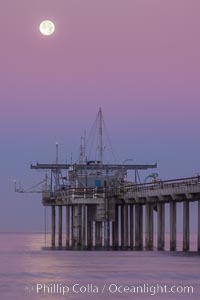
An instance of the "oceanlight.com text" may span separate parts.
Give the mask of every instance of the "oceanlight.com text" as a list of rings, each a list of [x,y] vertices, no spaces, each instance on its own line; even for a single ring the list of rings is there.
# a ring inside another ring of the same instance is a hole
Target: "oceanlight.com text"
[[[189,295],[194,293],[194,287],[189,285],[172,285],[150,284],[146,283],[144,284],[130,285],[114,283],[105,283],[104,285],[100,285],[91,283],[85,284],[75,283],[71,285],[60,283],[38,283],[34,285],[30,284],[25,287],[25,291],[29,293],[43,294],[56,295],[60,295],[65,296],[69,294],[79,294],[81,297],[81,294],[113,294],[117,295],[130,294],[135,294],[139,295],[145,294],[153,296],[160,294],[185,294]]]

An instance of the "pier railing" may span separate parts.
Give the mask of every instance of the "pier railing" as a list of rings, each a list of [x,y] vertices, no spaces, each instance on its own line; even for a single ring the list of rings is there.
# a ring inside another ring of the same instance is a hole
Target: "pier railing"
[[[149,183],[137,184],[135,184],[124,186],[124,190],[125,192],[134,191],[149,190],[174,188],[183,186],[187,187],[189,186],[200,185],[200,176],[195,177],[185,178],[170,180],[161,181],[163,180],[154,181]]]
[[[180,179],[161,181],[156,181],[149,183],[130,185],[118,188],[113,191],[113,196],[116,195],[126,195],[127,198],[143,198],[156,197],[169,196],[172,198],[177,196],[178,195],[184,195],[187,197],[185,198],[193,197],[197,195],[199,196],[200,194],[200,176],[195,177],[185,178]]]
[[[105,198],[106,193],[106,189],[104,188],[99,187],[97,188],[70,188],[63,190],[57,190],[55,193],[55,194],[57,197],[61,196],[61,197],[63,196],[71,198]]]

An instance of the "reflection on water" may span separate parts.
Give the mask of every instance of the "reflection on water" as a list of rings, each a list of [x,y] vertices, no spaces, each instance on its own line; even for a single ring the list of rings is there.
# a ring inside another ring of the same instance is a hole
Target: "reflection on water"
[[[156,284],[169,285],[193,285],[194,289],[194,294],[179,295],[165,294],[154,296],[158,299],[164,298],[167,299],[198,299],[200,295],[200,258],[199,254],[194,252],[186,253],[179,252],[173,253],[166,251],[162,252],[132,251],[101,251],[97,252],[93,251],[42,251],[41,249],[44,244],[44,236],[41,234],[0,234],[0,279],[0,299],[81,299],[105,299],[125,299],[149,299],[150,295],[138,294],[140,295],[128,294],[112,294],[108,292],[96,294],[92,292],[88,293],[69,293],[65,296],[52,294],[38,294],[34,291],[25,290],[25,287],[34,287],[38,284],[51,284],[55,283],[70,286],[70,287],[76,283],[86,286],[92,284],[101,288],[106,284],[114,283],[118,285]],[[192,239],[191,247],[194,251],[196,247],[195,239]],[[179,250],[181,245],[179,242]]]

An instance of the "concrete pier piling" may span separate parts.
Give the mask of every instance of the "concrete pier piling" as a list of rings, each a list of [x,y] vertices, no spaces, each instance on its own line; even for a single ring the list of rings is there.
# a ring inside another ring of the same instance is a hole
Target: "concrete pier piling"
[[[177,233],[176,216],[176,209],[177,205],[175,201],[171,201],[170,204],[170,251],[176,251],[176,237]]]
[[[142,250],[143,246],[143,205],[139,204],[136,204],[135,207],[135,248],[138,250]]]
[[[59,206],[58,209],[59,209],[59,213],[58,218],[59,216],[58,221],[58,230],[59,228],[58,235],[58,246],[61,247],[62,247],[62,206]]]
[[[88,208],[86,204],[85,207],[85,224],[84,222],[85,228],[85,248],[89,247],[88,246]]]
[[[120,247],[122,246],[122,234],[121,236],[122,230],[120,229],[122,229],[121,214],[121,205],[118,206],[118,211],[117,215],[118,219],[118,242],[117,246]]]
[[[69,207],[69,247],[72,248],[72,243],[73,233],[73,229],[72,231],[73,227],[73,218],[72,220],[73,213],[73,209],[71,205]]]
[[[128,219],[127,220],[128,230],[127,228],[128,232],[128,236],[127,245],[129,249],[130,247],[130,243],[131,245],[130,240],[131,236],[130,238],[131,232],[130,234],[131,226],[130,228],[131,224],[129,223],[131,223],[130,219],[131,215],[130,208],[131,210],[130,205],[128,205],[127,217]]]
[[[152,250],[153,248],[153,205],[149,203],[148,202],[145,206],[146,214],[146,240],[145,246],[147,250]]]
[[[198,202],[198,231],[197,229],[198,233],[198,242],[197,249],[200,253],[200,199]]]
[[[133,249],[134,245],[134,205],[130,205],[129,208],[130,206],[130,248]]]
[[[123,218],[123,247],[126,248],[128,247],[128,205],[126,204],[124,204],[123,207],[122,220]]]
[[[113,244],[114,249],[118,248],[118,207],[116,204],[115,211],[115,220],[113,222],[113,227],[112,225],[113,231],[112,229]]]
[[[55,241],[56,225],[56,211],[55,206],[54,204],[51,208],[52,214],[52,221],[51,225],[52,223],[51,236],[51,246],[54,247],[55,247]]]
[[[105,223],[103,220],[101,223],[101,246],[104,247],[105,247]]]
[[[96,223],[94,220],[92,223],[92,246],[95,247],[96,245]]]
[[[85,230],[85,224],[86,220],[85,215],[85,205],[81,205],[81,226],[80,230],[81,232],[80,236],[81,234],[81,238],[80,241],[81,239],[80,245],[83,250],[85,246],[85,237],[86,239]]]
[[[69,246],[69,235],[70,237],[69,230],[69,206],[66,206],[66,248],[70,247]]]
[[[158,234],[157,249],[160,250],[164,250],[165,244],[165,204],[159,202],[157,205],[157,217],[158,223],[157,221],[158,227]]]
[[[190,209],[189,201],[184,201],[183,204],[183,251],[189,251],[190,244],[189,242],[190,226],[190,214],[189,207]]]
[[[78,216],[77,205],[73,205],[72,214],[72,221],[73,219],[72,224],[72,247],[75,249],[77,249],[77,247],[78,239],[77,241],[78,235],[78,229],[77,231],[78,227],[77,229],[78,223],[77,225],[78,220]]]
[[[113,221],[110,221],[109,224],[109,233],[108,231],[109,235],[109,242],[108,247],[113,247]]]

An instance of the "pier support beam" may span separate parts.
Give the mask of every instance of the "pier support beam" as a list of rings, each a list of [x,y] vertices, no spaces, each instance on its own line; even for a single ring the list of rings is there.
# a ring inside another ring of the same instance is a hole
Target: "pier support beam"
[[[127,248],[128,246],[128,206],[129,205],[125,204],[123,206],[123,247]]]
[[[110,240],[112,236],[112,224],[110,224],[110,222],[107,218],[104,222],[104,246],[107,248],[109,248],[110,242]]]
[[[84,248],[85,246],[85,237],[86,239],[85,232],[85,224],[86,220],[85,215],[85,205],[83,205],[85,204],[81,205],[81,238],[80,245],[81,243],[81,248]]]
[[[127,228],[128,232],[128,238],[127,245],[130,249],[130,222],[131,224],[130,220],[130,216],[131,218],[130,213],[131,205],[128,205],[128,209],[127,213],[128,219],[128,230]]]
[[[146,211],[146,245],[145,245],[147,250],[152,250],[153,248],[153,205],[149,203],[147,203],[145,207]]]
[[[76,250],[78,248],[79,244],[79,236],[80,238],[79,233],[80,233],[79,230],[80,230],[79,223],[79,205],[74,205],[73,208],[73,246]]]
[[[69,246],[69,235],[70,237],[69,230],[69,206],[66,206],[66,248],[70,247]]]
[[[121,205],[119,205],[118,208],[118,247],[121,247],[122,245],[122,228],[121,224],[122,226],[121,217]]]
[[[55,222],[56,216],[56,212],[55,205],[54,205],[50,208],[52,209],[52,213],[51,217],[52,221],[51,224],[52,222],[51,237],[51,246],[54,247],[55,247],[55,240],[56,224],[56,220]]]
[[[116,248],[118,247],[118,207],[116,204],[115,209],[115,219],[112,226],[113,230],[113,235],[112,233],[113,239],[113,247]]]
[[[99,221],[95,221],[95,244],[96,242],[95,246],[100,247],[102,247],[104,242],[104,226],[103,222],[98,220]],[[102,235],[103,233],[103,237]]]
[[[62,206],[60,206],[58,207],[59,211],[59,218],[58,223],[59,221],[59,226],[58,230],[59,228],[58,237],[58,246],[61,247],[62,247]]]
[[[88,224],[89,226],[88,221],[88,208],[86,204],[85,207],[85,246],[87,249],[88,245]]]
[[[87,234],[88,232],[87,237],[87,245],[90,250],[93,246],[93,223],[92,221],[88,221],[88,225]],[[88,213],[89,215],[89,212]]]
[[[70,204],[69,209],[69,247],[72,247],[72,243],[73,231],[73,208]]]
[[[94,221],[92,221],[92,246],[95,247],[96,245],[96,222]]]
[[[109,246],[112,247],[113,245],[113,221],[109,221]]]
[[[141,250],[143,247],[143,206],[140,204],[136,204],[135,207],[135,246],[137,250]]]
[[[170,251],[176,251],[176,236],[177,232],[176,219],[176,209],[177,205],[175,201],[171,201],[170,204]]]
[[[163,203],[158,203],[157,206],[157,213],[158,227],[158,234],[157,249],[160,250],[164,250],[165,244],[165,204]]]
[[[101,246],[104,247],[105,247],[105,226],[106,228],[105,223],[103,220],[101,223]]]
[[[131,250],[134,246],[134,205],[130,205],[130,244]]]
[[[190,228],[189,223],[190,225],[189,214],[189,201],[184,201],[183,204],[183,251],[189,251],[189,236]]]
[[[200,199],[198,202],[198,250],[200,253]]]

